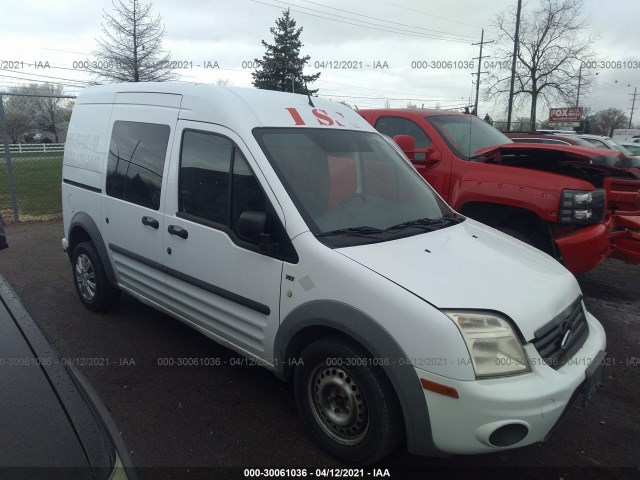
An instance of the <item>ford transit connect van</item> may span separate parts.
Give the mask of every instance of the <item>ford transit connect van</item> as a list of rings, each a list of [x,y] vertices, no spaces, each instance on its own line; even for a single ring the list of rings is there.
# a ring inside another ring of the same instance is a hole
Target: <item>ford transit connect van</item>
[[[210,338],[256,361],[283,379],[292,379],[300,415],[313,438],[327,451],[348,463],[365,464],[379,460],[405,440],[410,453],[425,455],[492,452],[544,441],[576,399],[588,400],[601,380],[606,336],[600,323],[585,309],[576,279],[554,259],[519,241],[456,213],[437,195],[390,140],[384,138],[348,107],[316,98],[280,92],[186,84],[155,83],[89,87],[80,94],[74,108],[66,144],[63,170],[64,248],[70,259],[79,299],[92,311],[108,309],[123,291],[189,325]]]

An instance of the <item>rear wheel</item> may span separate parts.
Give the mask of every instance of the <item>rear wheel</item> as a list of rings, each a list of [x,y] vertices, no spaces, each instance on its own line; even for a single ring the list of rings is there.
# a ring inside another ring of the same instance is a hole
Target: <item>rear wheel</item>
[[[95,248],[92,242],[88,241],[79,243],[74,250],[72,258],[74,284],[78,295],[80,299],[87,308],[93,311],[104,311],[111,307],[118,301],[120,294],[120,290],[112,286],[107,277],[102,264]]]
[[[325,451],[347,463],[360,464],[371,464],[387,455],[397,446],[401,436],[403,425],[398,402],[391,384],[380,367],[376,366],[366,351],[355,344],[339,338],[319,340],[311,344],[302,352],[300,365],[295,368],[294,387],[298,408],[304,423],[314,439]]]

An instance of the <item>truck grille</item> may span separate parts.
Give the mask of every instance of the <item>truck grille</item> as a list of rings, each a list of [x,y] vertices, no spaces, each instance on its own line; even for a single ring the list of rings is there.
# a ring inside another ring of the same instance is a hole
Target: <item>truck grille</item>
[[[604,187],[606,192],[607,200],[607,208],[617,212],[638,212],[640,209],[640,182],[636,180],[613,178],[604,178]]]
[[[567,362],[585,342],[589,332],[581,296],[576,301],[552,320],[534,333],[535,337],[532,342],[545,363],[553,369],[558,369],[567,363]]]

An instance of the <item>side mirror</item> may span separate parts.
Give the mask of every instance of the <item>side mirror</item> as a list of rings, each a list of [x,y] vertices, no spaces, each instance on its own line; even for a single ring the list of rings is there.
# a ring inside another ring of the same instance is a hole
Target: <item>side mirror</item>
[[[410,135],[397,135],[392,138],[398,145],[408,158],[413,161],[415,156],[415,142],[414,138]]]
[[[241,213],[238,224],[238,235],[244,240],[258,245],[261,251],[272,253],[276,252],[278,244],[271,241],[271,235],[265,232],[267,220],[267,215],[265,212],[253,211],[246,211]]]
[[[439,151],[437,150],[433,147],[430,147],[425,150],[425,161],[428,163],[435,164],[441,161],[442,157]]]
[[[416,164],[426,166],[434,166],[441,161],[442,158],[440,152],[433,147],[417,149],[416,150],[414,138],[410,135],[397,135],[392,138],[398,145],[408,158],[411,161]]]

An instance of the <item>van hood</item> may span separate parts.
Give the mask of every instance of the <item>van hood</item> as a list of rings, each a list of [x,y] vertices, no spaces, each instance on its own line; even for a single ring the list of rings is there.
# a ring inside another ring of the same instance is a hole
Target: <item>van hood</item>
[[[401,239],[373,244],[342,248],[336,251],[404,288],[439,309],[469,309],[498,311],[510,317],[517,325],[526,340],[531,340],[536,330],[550,321],[570,305],[582,293],[574,276],[553,258],[536,249],[498,231],[467,218],[463,223],[439,230]]]

